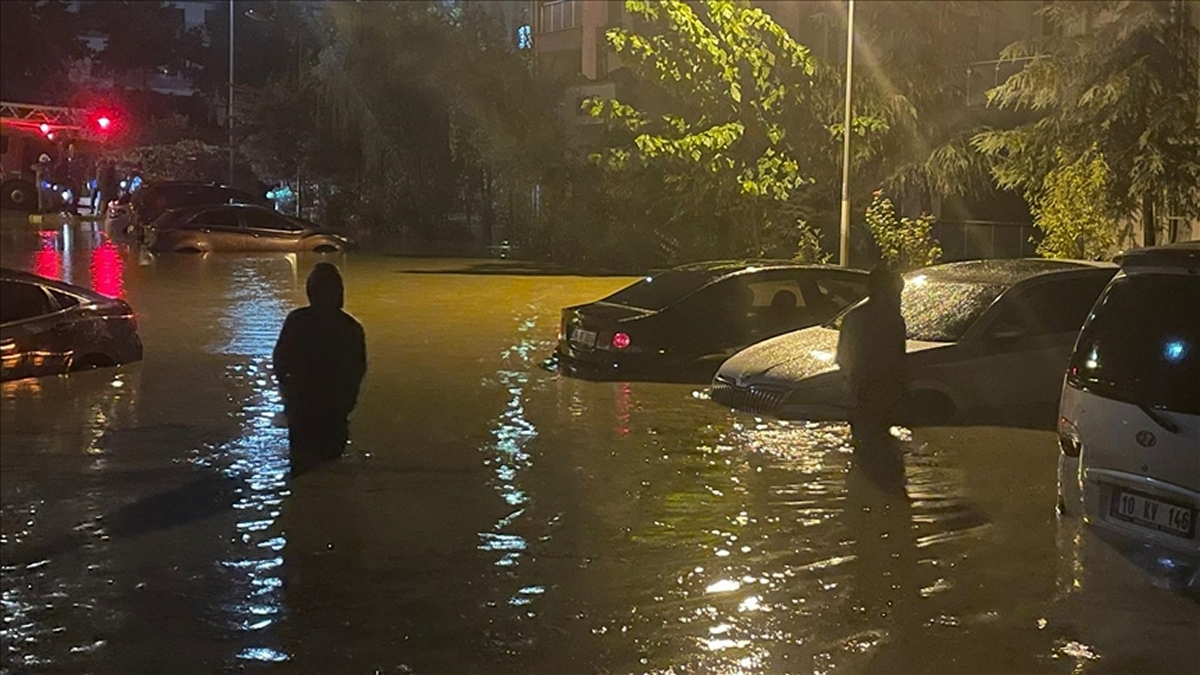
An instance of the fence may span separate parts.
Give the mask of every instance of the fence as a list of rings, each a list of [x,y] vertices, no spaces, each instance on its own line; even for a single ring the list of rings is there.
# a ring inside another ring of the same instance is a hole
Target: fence
[[[939,241],[943,250],[942,261],[948,261],[985,258],[1014,258],[1035,256],[1039,231],[1031,223],[970,220],[962,221],[936,221],[933,227],[933,234]]]

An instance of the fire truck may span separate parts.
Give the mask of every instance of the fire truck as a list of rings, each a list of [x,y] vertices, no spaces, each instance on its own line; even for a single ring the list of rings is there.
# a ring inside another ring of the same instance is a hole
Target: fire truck
[[[55,163],[62,157],[68,144],[76,143],[76,152],[82,155],[94,153],[102,142],[116,130],[118,118],[114,113],[101,109],[83,109],[22,103],[0,102],[0,207],[28,211],[36,210],[38,201],[34,175],[31,168],[42,154],[48,154]]]

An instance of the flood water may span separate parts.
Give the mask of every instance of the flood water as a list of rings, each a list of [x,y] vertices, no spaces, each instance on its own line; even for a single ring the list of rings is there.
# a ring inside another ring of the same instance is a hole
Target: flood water
[[[292,480],[269,355],[286,312],[304,303],[303,284],[318,255],[162,255],[139,253],[88,225],[5,227],[1,262],[127,297],[137,311],[146,360],[130,366],[4,384],[0,393],[0,547],[3,588],[0,672],[561,673],[970,672],[1087,673],[1200,671],[1200,607],[1074,523],[1054,517],[1056,442],[1051,432],[987,427],[896,430],[904,451],[907,492],[895,493],[861,470],[842,424],[780,424],[730,412],[707,401],[700,385],[576,381],[539,367],[554,345],[560,306],[597,299],[630,279],[546,275],[492,261],[413,259],[355,254],[332,257],[346,277],[347,307],[366,327],[369,367],[344,460]]]

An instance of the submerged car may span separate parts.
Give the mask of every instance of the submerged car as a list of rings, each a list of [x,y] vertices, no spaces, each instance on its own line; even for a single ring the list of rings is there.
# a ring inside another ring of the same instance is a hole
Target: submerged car
[[[680,266],[644,278],[599,301],[563,308],[555,357],[568,372],[594,378],[649,377],[707,382],[723,359],[750,344],[795,329],[824,322],[866,295],[867,273],[827,266],[765,260],[705,262]]]
[[[1045,411],[1050,425],[1071,349],[1088,312],[1117,269],[1113,264],[1037,259],[962,261],[931,266],[906,274],[900,305],[907,329],[906,355],[907,391],[896,411],[899,420],[914,423],[950,421],[980,412],[1027,415]],[[720,404],[759,414],[788,419],[847,419],[853,405],[848,389],[835,360],[842,314],[830,323],[786,334],[747,348],[722,364],[712,383],[711,399]]]
[[[231,204],[172,210],[162,215],[146,229],[145,243],[151,250],[159,252],[277,251],[288,252],[312,251],[321,252],[338,252],[354,248],[354,242],[348,238],[301,219],[287,216],[269,208],[255,205]]]
[[[110,227],[120,227],[131,233],[142,234],[142,230],[170,210],[185,208],[231,204],[247,204],[269,207],[272,203],[264,197],[258,197],[248,192],[220,184],[186,181],[152,181],[144,184],[130,195],[126,208],[115,211]],[[112,233],[118,230],[110,229]]]
[[[1122,540],[1182,554],[1200,564],[1200,409],[1200,258],[1200,241],[1131,251],[1118,259],[1122,270],[1108,286],[1083,327],[1073,353],[1062,389],[1058,426],[1061,451],[1059,467],[1059,508],[1069,514],[1082,514],[1087,523]]]
[[[0,381],[57,374],[75,370],[116,365],[140,360],[144,354],[133,310],[125,301],[104,296],[84,288],[19,271],[0,269]]]

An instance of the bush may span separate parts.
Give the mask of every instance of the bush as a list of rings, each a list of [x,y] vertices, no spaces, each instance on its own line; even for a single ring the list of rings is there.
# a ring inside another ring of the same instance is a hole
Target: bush
[[[934,264],[941,258],[942,250],[938,241],[932,236],[933,215],[923,214],[917,218],[897,218],[893,202],[878,190],[873,193],[873,200],[865,215],[882,262],[892,269],[903,271]]]

